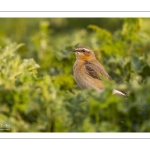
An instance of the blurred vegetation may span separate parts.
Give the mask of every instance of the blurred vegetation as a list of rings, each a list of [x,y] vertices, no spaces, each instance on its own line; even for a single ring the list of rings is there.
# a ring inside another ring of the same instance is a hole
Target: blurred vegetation
[[[150,132],[150,35],[150,28],[149,30],[150,19],[128,18],[129,19],[113,18],[32,18],[28,19],[24,18],[1,18],[0,21],[0,106],[0,132]],[[115,85],[106,85],[106,91],[100,94],[92,89],[85,90],[81,90],[76,84],[73,77],[73,66],[76,56],[70,51],[78,45],[85,45],[91,47],[95,52],[97,57],[104,66],[110,75],[116,83],[115,88],[125,91],[129,95],[128,98],[112,95],[111,92]]]

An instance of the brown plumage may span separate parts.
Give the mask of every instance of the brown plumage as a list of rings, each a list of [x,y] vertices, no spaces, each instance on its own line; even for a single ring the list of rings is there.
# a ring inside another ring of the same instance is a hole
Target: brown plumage
[[[94,53],[93,50],[86,46],[80,46],[73,50],[74,53],[75,51],[76,58],[76,62],[75,60],[73,72],[75,80],[80,88],[82,89],[93,88],[100,92],[104,90],[104,85],[103,79],[105,78],[109,80],[113,80],[111,78],[104,68],[99,62],[96,58]],[[119,91],[114,89],[113,92],[113,94],[117,94],[120,95],[125,96],[127,95]]]

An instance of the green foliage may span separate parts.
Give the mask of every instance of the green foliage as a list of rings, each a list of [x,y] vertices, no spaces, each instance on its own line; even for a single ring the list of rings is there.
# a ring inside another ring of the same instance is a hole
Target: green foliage
[[[149,19],[128,18],[124,19],[124,23],[120,24],[122,19],[88,19],[74,19],[56,18],[58,19],[1,19],[0,38],[0,101],[0,131],[3,132],[149,132],[150,130],[150,67],[150,47],[149,26],[147,26]],[[94,89],[81,90],[76,84],[73,78],[73,66],[75,57],[71,50],[78,45],[86,45],[90,47],[94,50],[99,61],[103,64],[110,75],[116,83],[114,86],[106,82],[106,90],[101,93],[97,93]],[[128,94],[127,98],[114,95],[111,92],[113,88],[120,89]],[[114,23],[118,28],[112,32],[112,27]],[[104,22],[102,22],[107,20],[107,28],[104,29]],[[23,44],[16,44],[14,41],[18,43],[25,43]],[[13,29],[16,34],[12,34]],[[74,25],[74,28],[69,27]],[[14,28],[16,22],[17,26]],[[88,24],[87,28],[84,26]]]

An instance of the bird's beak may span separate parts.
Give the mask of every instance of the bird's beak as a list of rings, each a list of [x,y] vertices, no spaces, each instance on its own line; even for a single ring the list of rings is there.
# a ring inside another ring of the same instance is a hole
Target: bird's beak
[[[77,52],[77,50],[75,49],[73,49],[72,52]]]

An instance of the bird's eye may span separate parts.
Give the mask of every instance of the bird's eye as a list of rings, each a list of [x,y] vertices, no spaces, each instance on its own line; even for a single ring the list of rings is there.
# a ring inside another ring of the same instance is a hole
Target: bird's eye
[[[84,48],[83,50],[80,51],[85,52]]]

